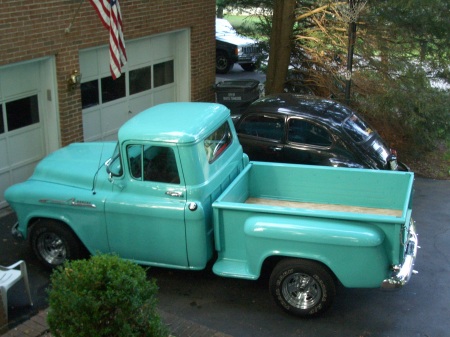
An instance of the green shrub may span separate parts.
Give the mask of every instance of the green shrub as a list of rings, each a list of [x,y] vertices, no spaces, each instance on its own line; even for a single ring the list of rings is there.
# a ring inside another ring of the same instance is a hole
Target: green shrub
[[[154,280],[148,281],[146,277],[146,272],[142,267],[113,255],[96,255],[87,260],[69,261],[65,265],[54,270],[51,276],[51,287],[49,291],[49,303],[50,307],[47,320],[52,334],[57,337],[87,337],[106,336],[110,337],[147,336],[167,336],[168,334],[156,310],[156,295],[158,289]]]

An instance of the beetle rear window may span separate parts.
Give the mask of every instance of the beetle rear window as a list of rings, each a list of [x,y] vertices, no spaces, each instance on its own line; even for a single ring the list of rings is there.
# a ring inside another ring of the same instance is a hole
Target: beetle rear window
[[[346,119],[343,124],[343,128],[346,133],[351,137],[353,141],[357,142],[361,142],[366,140],[373,134],[373,130],[361,119],[357,115],[352,115]]]

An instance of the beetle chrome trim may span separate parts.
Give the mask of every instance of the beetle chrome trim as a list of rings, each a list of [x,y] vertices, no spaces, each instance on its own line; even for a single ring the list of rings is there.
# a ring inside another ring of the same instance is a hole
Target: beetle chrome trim
[[[395,273],[390,278],[386,279],[382,282],[381,288],[389,290],[390,289],[395,289],[403,287],[410,279],[411,275],[417,273],[417,271],[413,270],[414,265],[417,254],[418,244],[418,240],[414,224],[412,219],[409,230],[409,236],[406,244],[405,255],[403,265],[399,266],[395,266],[393,269]]]

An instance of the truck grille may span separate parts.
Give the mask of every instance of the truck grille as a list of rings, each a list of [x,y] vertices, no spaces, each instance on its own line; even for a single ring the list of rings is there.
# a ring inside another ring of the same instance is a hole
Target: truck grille
[[[247,46],[242,48],[242,52],[245,54],[250,54],[259,53],[260,51],[260,47],[256,45],[252,45],[254,46]]]

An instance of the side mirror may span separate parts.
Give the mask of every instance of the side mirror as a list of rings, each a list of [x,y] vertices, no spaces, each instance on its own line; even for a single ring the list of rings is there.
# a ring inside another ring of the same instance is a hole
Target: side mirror
[[[120,157],[119,155],[116,156],[111,158],[106,161],[105,164],[107,172],[109,175],[109,181],[111,182],[113,181],[113,177],[118,177],[122,175],[123,173],[121,164]]]

